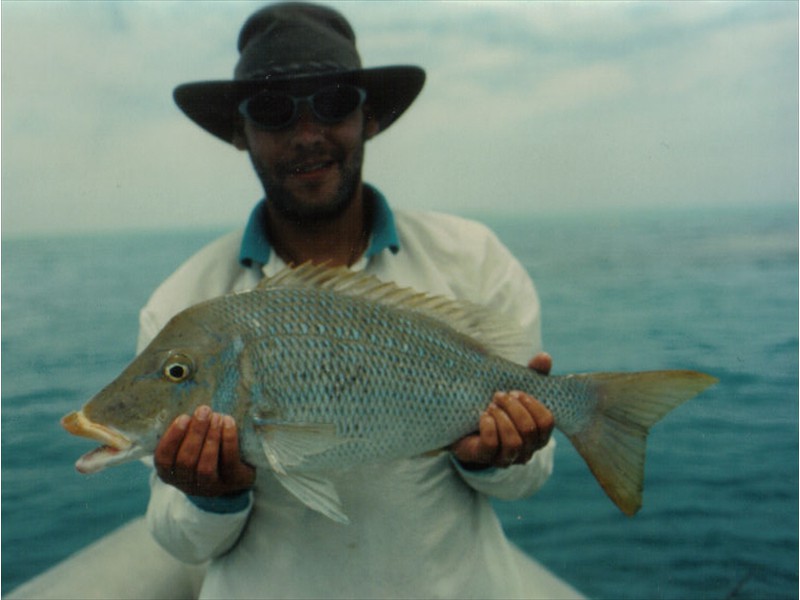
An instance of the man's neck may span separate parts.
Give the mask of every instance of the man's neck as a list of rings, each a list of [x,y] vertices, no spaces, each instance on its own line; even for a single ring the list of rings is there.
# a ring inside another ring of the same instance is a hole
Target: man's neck
[[[284,218],[267,202],[269,221],[268,227],[270,242],[275,252],[288,264],[295,266],[308,262],[333,266],[351,266],[366,251],[370,232],[366,214],[363,187],[359,187],[354,199],[343,213],[334,218],[314,223],[297,223]]]

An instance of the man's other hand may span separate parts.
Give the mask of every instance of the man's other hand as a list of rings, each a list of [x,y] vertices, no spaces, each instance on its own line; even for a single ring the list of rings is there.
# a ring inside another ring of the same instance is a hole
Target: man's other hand
[[[531,396],[520,391],[496,392],[488,408],[480,417],[478,432],[467,436],[457,441],[450,448],[454,455],[465,468],[475,470],[490,467],[504,468],[516,464],[526,464],[534,453],[548,443],[554,427],[554,419],[552,413],[540,402]],[[548,375],[552,367],[552,358],[545,353],[540,353],[529,362],[528,367],[543,375]]]

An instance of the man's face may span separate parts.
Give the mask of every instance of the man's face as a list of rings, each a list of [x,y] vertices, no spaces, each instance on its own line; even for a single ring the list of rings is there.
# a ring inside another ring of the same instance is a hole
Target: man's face
[[[325,124],[315,119],[308,106],[301,106],[298,119],[289,128],[278,131],[266,131],[244,118],[243,135],[233,141],[238,148],[248,150],[255,170],[274,209],[283,217],[297,223],[316,223],[338,217],[350,205],[360,187],[365,141],[378,132],[373,120],[365,120],[363,108],[359,108],[337,124]],[[312,90],[291,91],[300,95],[309,94]]]

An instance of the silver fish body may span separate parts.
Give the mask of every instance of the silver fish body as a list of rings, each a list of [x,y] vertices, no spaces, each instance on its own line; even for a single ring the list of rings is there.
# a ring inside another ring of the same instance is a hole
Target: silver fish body
[[[555,412],[581,387],[569,379],[540,377],[523,368],[488,353],[468,338],[418,313],[399,314],[391,308],[355,297],[338,297],[335,292],[322,290],[310,297],[307,289],[289,288],[259,291],[233,296],[227,302],[208,305],[204,321],[226,323],[225,332],[232,344],[226,352],[228,376],[218,383],[210,405],[216,410],[236,415],[244,430],[244,450],[247,460],[266,466],[261,439],[291,427],[288,435],[297,435],[297,427],[310,427],[316,436],[328,429],[332,445],[291,466],[297,470],[316,470],[360,464],[367,460],[400,458],[438,449],[475,430],[479,417],[496,389],[527,389],[543,397]],[[564,419],[574,418],[568,411],[561,411]]]
[[[324,476],[326,470],[415,455],[442,448],[476,429],[479,418],[495,390],[525,390],[552,410],[557,426],[571,439],[611,498],[629,515],[640,507],[645,440],[649,426],[674,407],[713,383],[713,377],[689,371],[662,371],[628,374],[599,374],[545,377],[502,358],[503,343],[513,343],[516,332],[477,307],[420,294],[345,271],[308,266],[284,273],[249,292],[233,294],[196,305],[177,315],[130,366],[81,410],[62,419],[69,431],[104,441],[109,445],[79,460],[78,469],[88,473],[151,451],[172,419],[204,403],[237,419],[243,458],[258,467],[272,469],[279,481],[307,505],[340,522],[348,521],[333,489]]]

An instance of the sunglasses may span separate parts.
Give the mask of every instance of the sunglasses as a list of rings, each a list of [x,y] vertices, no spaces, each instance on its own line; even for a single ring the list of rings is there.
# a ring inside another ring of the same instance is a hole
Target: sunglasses
[[[325,124],[335,124],[344,120],[363,104],[366,98],[366,91],[360,87],[339,84],[323,88],[308,96],[296,96],[285,93],[266,91],[257,94],[243,101],[239,106],[240,114],[264,130],[276,131],[290,127],[298,118],[300,105],[307,104],[316,119]]]

